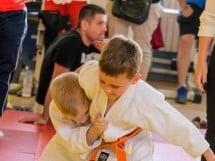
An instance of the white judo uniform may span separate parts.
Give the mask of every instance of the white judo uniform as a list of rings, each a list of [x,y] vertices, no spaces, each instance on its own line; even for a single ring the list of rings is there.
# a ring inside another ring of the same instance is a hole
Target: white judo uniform
[[[155,133],[172,144],[180,146],[189,154],[193,157],[198,157],[209,148],[209,145],[196,127],[180,113],[166,101],[163,95],[147,83],[141,80],[135,85],[131,85],[123,95],[116,101],[105,115],[107,102],[108,99],[104,92],[99,86],[98,71],[98,61],[90,61],[82,67],[79,76],[79,82],[81,86],[92,101],[90,108],[90,115],[93,121],[100,112],[108,121],[108,127],[102,137],[105,142],[109,142],[114,141],[138,127],[142,128],[143,132],[126,142],[125,149],[126,149],[128,161],[153,161],[153,144],[150,136],[150,132]],[[114,153],[107,149],[103,151],[111,153],[108,161],[114,161]]]
[[[88,145],[86,141],[86,133],[90,125],[86,126],[82,126],[78,125],[71,120],[72,119],[67,119],[59,110],[54,102],[52,100],[49,110],[50,118],[54,127],[56,131],[56,133],[53,137],[49,142],[43,151],[39,159],[39,161],[85,161],[86,156],[90,150],[100,145],[101,141],[101,140],[96,141],[93,145],[89,146]]]
[[[187,153],[194,157],[200,156],[205,150],[209,148],[209,144],[205,140],[197,128],[181,114],[178,112],[169,104],[164,100],[164,96],[145,82],[141,81],[134,85],[131,85],[123,95],[117,100],[106,114],[107,97],[99,85],[98,72],[98,61],[90,61],[84,65],[80,72],[79,81],[80,84],[85,91],[87,95],[92,101],[90,108],[90,115],[93,121],[98,114],[102,114],[108,121],[108,127],[102,137],[106,142],[116,141],[119,138],[131,132],[137,127],[141,127],[143,131],[125,143],[125,148],[128,161],[153,161],[153,144],[150,132],[153,132],[159,135],[166,140],[173,144],[182,146]],[[86,141],[86,133],[89,127],[90,126],[79,126],[72,121],[64,117],[52,100],[50,107],[50,117],[54,127],[56,129],[56,133],[45,148],[39,160],[40,161],[85,161],[91,150],[101,144],[101,139],[98,139],[93,145],[89,146]],[[109,153],[109,157],[107,161],[116,161],[115,153],[109,149],[103,149],[104,152]]]

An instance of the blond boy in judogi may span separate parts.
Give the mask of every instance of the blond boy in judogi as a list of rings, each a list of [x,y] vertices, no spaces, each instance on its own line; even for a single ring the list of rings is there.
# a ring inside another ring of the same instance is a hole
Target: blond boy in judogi
[[[100,145],[101,141],[97,139],[107,127],[107,122],[104,120],[97,117],[95,122],[92,124],[89,119],[89,112],[90,100],[86,96],[83,90],[80,86],[78,82],[78,74],[74,72],[66,72],[55,77],[52,82],[50,88],[51,94],[53,99],[50,105],[50,117],[53,125],[56,131],[56,133],[46,146],[39,159],[39,161],[84,161],[84,154],[87,153],[94,148]],[[72,137],[80,144],[74,144],[77,142],[73,142]],[[92,143],[91,141],[96,139],[96,141]],[[78,133],[75,132],[78,131]]]

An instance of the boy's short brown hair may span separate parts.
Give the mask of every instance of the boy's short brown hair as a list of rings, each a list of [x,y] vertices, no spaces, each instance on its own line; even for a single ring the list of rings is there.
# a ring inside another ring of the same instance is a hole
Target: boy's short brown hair
[[[136,42],[121,35],[117,35],[110,39],[109,41],[106,45],[102,51],[101,58],[99,62],[99,66],[102,72],[106,73],[108,75],[112,76],[116,76],[120,74],[127,73],[127,77],[130,79],[136,74],[140,71],[140,69],[142,61],[142,51],[140,47]]]
[[[88,99],[83,90],[80,86],[78,80],[78,74],[74,72],[67,72],[59,75],[52,80],[50,87],[51,96],[54,101],[62,113],[66,115],[70,115],[74,117],[78,114],[78,109],[81,105],[85,105],[89,107],[90,103],[89,99]]]

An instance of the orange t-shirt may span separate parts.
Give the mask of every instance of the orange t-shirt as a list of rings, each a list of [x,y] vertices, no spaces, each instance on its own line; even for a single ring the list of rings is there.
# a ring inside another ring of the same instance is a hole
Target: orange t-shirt
[[[0,0],[0,12],[13,11],[21,10],[26,6],[24,4],[20,5],[21,4],[17,4],[13,1],[15,0]]]
[[[77,26],[77,19],[79,12],[83,6],[87,4],[87,0],[72,0],[72,2],[68,4],[69,3],[63,4],[56,4],[51,0],[45,0],[43,4],[42,9],[44,10],[59,11],[60,15],[67,16],[69,16],[71,20],[72,23],[71,28],[76,28]]]

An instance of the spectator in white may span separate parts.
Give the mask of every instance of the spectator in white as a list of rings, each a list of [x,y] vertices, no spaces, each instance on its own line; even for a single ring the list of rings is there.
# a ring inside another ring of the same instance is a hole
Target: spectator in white
[[[160,0],[152,0],[152,2],[150,6],[148,17],[146,21],[142,24],[136,24],[116,17],[111,13],[113,1],[109,0],[107,6],[107,11],[109,16],[108,21],[108,31],[110,39],[113,35],[117,34],[121,34],[127,37],[129,32],[129,30],[130,26],[133,32],[133,38],[140,46],[143,52],[143,60],[141,68],[142,80],[146,80],[148,76],[148,74],[151,64],[152,53],[151,48],[151,43],[152,35],[158,24],[160,16],[161,6]]]
[[[215,152],[215,107],[214,109],[215,101],[215,50],[215,46],[213,46],[213,50],[210,57],[209,65],[208,67],[207,58],[210,47],[212,47],[212,41],[214,40],[215,36],[215,1],[213,0],[207,0],[205,9],[202,14],[200,18],[200,26],[198,35],[199,37],[198,53],[198,57],[196,66],[195,71],[195,82],[196,86],[199,90],[200,91],[204,93],[207,93],[207,109],[206,107],[207,111],[206,110],[207,116],[207,123],[208,125],[206,133],[206,139],[209,143],[212,150]],[[202,161],[205,161],[205,158],[202,158]]]

